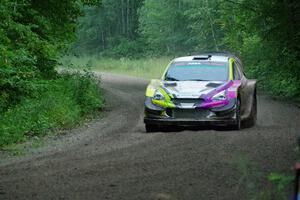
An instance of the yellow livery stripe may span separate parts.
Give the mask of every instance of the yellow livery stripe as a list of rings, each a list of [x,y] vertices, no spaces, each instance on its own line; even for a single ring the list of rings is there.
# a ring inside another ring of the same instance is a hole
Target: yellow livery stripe
[[[229,78],[230,80],[234,80],[234,68],[233,65],[234,67],[234,62],[235,62],[234,58],[230,58],[229,61]]]

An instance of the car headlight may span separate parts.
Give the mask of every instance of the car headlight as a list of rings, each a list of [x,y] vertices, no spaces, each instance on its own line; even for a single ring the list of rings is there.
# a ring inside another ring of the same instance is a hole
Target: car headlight
[[[163,94],[158,90],[156,90],[153,97],[154,100],[164,100],[165,98]]]
[[[227,91],[225,90],[223,91],[218,93],[212,97],[213,100],[220,101],[228,99],[227,98]]]

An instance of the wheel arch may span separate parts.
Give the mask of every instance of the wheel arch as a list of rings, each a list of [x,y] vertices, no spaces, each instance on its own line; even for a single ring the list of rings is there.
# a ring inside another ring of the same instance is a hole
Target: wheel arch
[[[249,118],[251,113],[251,111],[253,108],[253,102],[255,99],[257,92],[257,81],[254,79],[250,79],[248,80],[247,80],[244,86],[239,91],[241,102],[241,111],[242,119],[244,120]]]

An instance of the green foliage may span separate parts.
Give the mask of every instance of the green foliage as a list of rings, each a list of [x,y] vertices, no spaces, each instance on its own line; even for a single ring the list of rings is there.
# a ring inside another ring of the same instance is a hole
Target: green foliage
[[[146,41],[152,54],[157,55],[163,54],[166,55],[183,52],[185,50],[187,50],[187,43],[186,39],[190,36],[187,28],[183,28],[188,22],[188,18],[185,16],[183,11],[187,9],[188,5],[182,1],[167,0],[161,1],[151,0],[147,0],[142,7],[139,12],[139,19],[140,25],[139,30],[142,36]]]
[[[62,1],[54,0],[45,0],[41,1],[35,0],[0,0],[0,147],[7,144],[24,140],[28,136],[42,134],[54,128],[69,127],[75,124],[82,116],[95,109],[101,107],[102,103],[101,97],[97,86],[90,77],[68,76],[60,77],[55,70],[57,56],[66,48],[67,44],[74,40],[75,36],[75,30],[77,18],[83,14],[82,9],[83,5],[90,5],[99,4],[100,0],[66,0]]]
[[[292,182],[295,178],[291,175],[286,175],[279,173],[274,172],[269,174],[268,172],[264,172],[261,167],[254,162],[249,160],[248,156],[245,154],[238,154],[234,156],[233,163],[239,173],[239,177],[236,189],[232,191],[235,193],[243,194],[244,199],[261,200],[285,200],[290,192],[289,189],[291,188]]]
[[[247,74],[251,77],[257,78],[260,82],[259,86],[274,95],[293,98],[299,96],[300,86],[300,80],[299,59],[300,55],[299,48],[294,45],[299,43],[299,29],[299,18],[297,18],[297,9],[300,5],[299,1],[290,1],[282,2],[270,0],[262,2],[257,0],[251,2],[243,0],[236,2],[223,0],[221,6],[221,11],[223,19],[221,29],[225,34],[221,39],[224,43],[231,51],[239,53],[245,62]]]
[[[102,94],[97,84],[91,76],[92,75],[64,75],[54,80],[40,80],[30,83],[36,88],[36,92],[29,98],[25,98],[18,104],[10,108],[0,116],[0,147],[17,142],[24,141],[26,137],[44,134],[52,130],[63,128],[70,128],[78,123],[82,117],[102,107],[103,103]]]
[[[184,14],[188,19],[187,23],[188,33],[189,31],[188,40],[188,48],[192,48],[195,52],[212,51],[217,51],[225,47],[220,40],[224,33],[220,29],[221,20],[220,9],[219,7],[220,3],[218,0],[185,0],[184,2],[188,3],[189,7],[185,9]],[[187,37],[184,38],[187,39]]]
[[[285,192],[286,188],[290,186],[294,180],[294,178],[293,176],[289,176],[277,173],[272,173],[268,176],[268,180],[275,185],[276,189],[275,190],[276,193],[273,193],[274,198],[276,195],[276,199],[286,199],[286,195]]]
[[[76,54],[99,53],[108,56],[120,56],[119,54],[127,56],[132,56],[139,52],[143,44],[140,43],[137,36],[138,20],[137,10],[141,7],[142,0],[122,0],[118,1],[112,0],[103,0],[100,6],[94,7],[85,7],[85,11],[86,15],[79,21],[78,40],[74,45],[73,50]]]
[[[145,48],[144,50],[145,44],[144,45],[143,41],[137,40],[131,41],[126,39],[122,39],[119,44],[114,47],[114,48],[106,50],[100,55],[104,57],[114,58],[112,57],[123,58],[136,58],[143,57],[145,52]]]
[[[85,115],[94,110],[101,107],[103,104],[102,94],[99,91],[99,86],[97,83],[97,78],[94,78],[93,74],[91,73],[86,73],[84,76],[79,74],[78,73],[75,77],[74,75],[70,75],[65,78],[66,84],[66,85],[70,85],[69,86],[65,92],[70,94],[72,99],[74,99],[76,103],[80,106],[80,113],[81,115]]]
[[[56,58],[60,51],[70,42],[75,38],[74,29],[76,25],[76,20],[82,13],[81,9],[83,4],[80,0],[69,0],[61,1],[47,0],[43,1],[31,0],[17,0],[13,1],[7,0],[1,0],[0,7],[0,111],[5,111],[11,106],[15,105],[21,101],[23,97],[27,97],[34,93],[31,82],[41,79],[52,79],[56,77],[56,73],[54,69],[56,65]],[[91,6],[92,1],[87,2]]]
[[[262,171],[258,168],[257,164],[250,161],[246,154],[238,154],[233,156],[235,157],[234,158],[233,163],[236,169],[239,173],[239,177],[236,189],[232,191],[235,193],[241,194],[243,194],[244,199],[261,200],[269,200],[271,195],[267,192],[266,194],[266,186],[262,187],[264,183],[263,184],[264,179]]]

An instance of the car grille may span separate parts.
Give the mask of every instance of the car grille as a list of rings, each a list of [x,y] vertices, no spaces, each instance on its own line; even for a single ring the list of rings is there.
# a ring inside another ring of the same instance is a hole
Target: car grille
[[[208,110],[200,109],[174,109],[173,112],[173,116],[174,118],[189,119],[201,119],[206,118],[209,113],[209,111]]]
[[[175,105],[180,105],[182,103],[187,103],[191,104],[191,103],[195,104],[199,104],[203,102],[205,100],[201,99],[197,98],[198,99],[183,99],[176,98],[172,99],[172,100]]]

